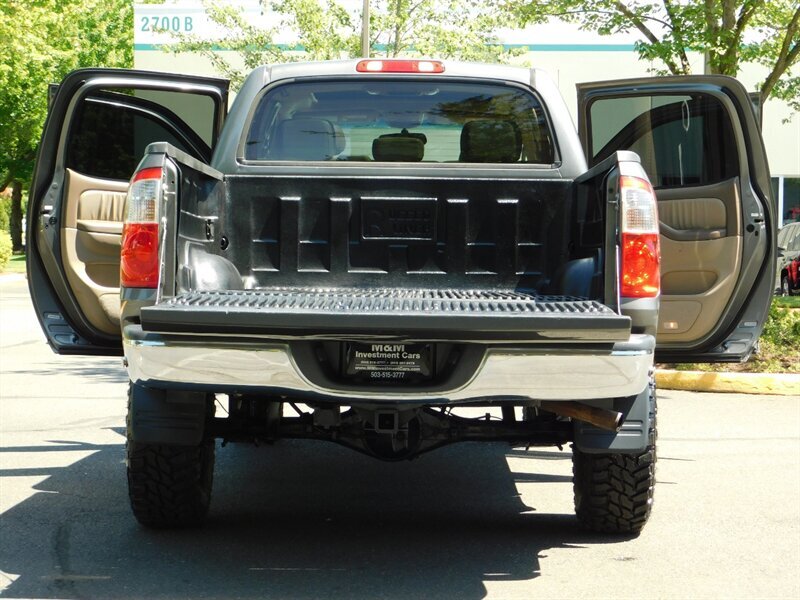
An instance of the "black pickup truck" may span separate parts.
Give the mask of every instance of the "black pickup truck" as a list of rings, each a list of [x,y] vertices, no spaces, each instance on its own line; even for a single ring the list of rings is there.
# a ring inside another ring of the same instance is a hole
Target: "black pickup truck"
[[[575,509],[582,524],[595,531],[638,532],[649,518],[653,495],[656,439],[654,361],[741,361],[749,356],[760,333],[773,287],[775,222],[767,163],[754,111],[746,91],[733,79],[716,76],[615,81],[579,85],[579,133],[552,80],[536,69],[423,60],[362,60],[264,66],[250,74],[228,112],[227,81],[140,71],[82,70],[70,74],[58,88],[44,131],[29,206],[29,282],[36,310],[52,349],[61,354],[123,355],[130,378],[127,460],[130,499],[136,519],[148,526],[188,526],[203,522],[209,507],[216,440],[271,443],[287,438],[330,440],[384,460],[408,459],[454,441],[502,441],[521,446],[573,446]]]

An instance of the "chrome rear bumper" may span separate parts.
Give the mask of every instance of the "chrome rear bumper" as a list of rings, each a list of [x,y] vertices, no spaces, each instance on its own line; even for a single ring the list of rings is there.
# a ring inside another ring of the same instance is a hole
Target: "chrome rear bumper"
[[[313,397],[321,401],[345,402],[356,400],[435,404],[478,402],[482,400],[506,398],[541,400],[584,400],[634,396],[648,385],[649,372],[653,364],[654,338],[646,335],[633,335],[628,342],[614,344],[610,351],[579,347],[556,350],[529,346],[524,349],[488,348],[479,367],[470,379],[450,389],[431,391],[403,391],[395,387],[349,390],[321,385],[305,376],[293,358],[290,346],[284,343],[261,343],[256,340],[234,344],[222,337],[182,340],[180,336],[161,337],[144,335],[141,339],[124,338],[124,351],[129,374],[132,382],[155,387],[182,387],[212,392],[247,391]]]

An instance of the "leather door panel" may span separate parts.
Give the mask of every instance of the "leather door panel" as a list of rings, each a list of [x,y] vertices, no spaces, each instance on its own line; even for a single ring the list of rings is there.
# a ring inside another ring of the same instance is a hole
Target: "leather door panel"
[[[114,334],[119,332],[119,260],[124,204],[129,182],[92,178],[68,169],[66,173],[66,202],[62,232],[62,249],[64,269],[79,306],[93,326],[105,333]]]
[[[690,188],[657,190],[661,237],[662,269],[662,291],[658,330],[658,341],[688,341],[701,338],[714,327],[731,298],[741,265],[742,246],[739,189],[739,180],[735,178],[717,184]]]

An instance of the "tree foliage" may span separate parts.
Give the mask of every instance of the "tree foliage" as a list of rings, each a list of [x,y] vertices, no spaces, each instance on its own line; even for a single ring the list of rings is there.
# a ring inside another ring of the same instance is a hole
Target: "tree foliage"
[[[800,79],[789,71],[800,60],[800,4],[795,0],[536,0],[507,0],[506,7],[516,12],[523,23],[545,21],[553,17],[580,24],[582,28],[606,35],[616,33],[637,31],[644,39],[636,45],[641,59],[661,60],[670,74],[688,74],[692,71],[688,52],[704,53],[708,72],[736,76],[742,62],[757,62],[767,67],[768,75],[759,87],[762,103],[772,96],[784,99],[796,110],[800,110]]]
[[[216,0],[203,0],[211,21],[219,25],[224,33],[216,39],[209,40],[178,33],[178,43],[172,47],[174,52],[196,51],[207,57],[222,74],[231,80],[233,87],[238,87],[246,74],[254,65],[301,60],[325,60],[360,56],[361,14],[353,14],[335,0],[263,0],[262,11],[273,13],[279,25],[272,28],[259,27],[248,22],[243,13]],[[491,0],[372,0],[370,4],[370,56],[432,56],[489,62],[505,62],[524,51],[519,49],[509,50],[499,43],[495,34],[499,28],[512,25],[510,13]],[[279,30],[292,30],[297,36],[297,46],[281,47],[274,42]],[[244,69],[216,50],[222,48],[235,51],[244,63]]]
[[[519,54],[519,50],[509,50],[499,43],[496,33],[498,29],[512,25],[509,13],[492,0],[388,0],[372,3],[370,23],[371,39],[371,54],[388,56],[413,55],[490,62],[507,62],[512,56]]]
[[[769,70],[769,74],[761,86],[760,92],[762,103],[770,97],[780,98],[785,101],[796,111],[800,111],[800,75],[791,73],[790,69],[800,63],[800,2],[767,1],[762,9],[754,16],[753,26],[762,41],[744,46],[741,60],[761,63]]]
[[[283,25],[297,32],[299,36],[298,43],[305,51],[304,59],[317,60],[327,60],[357,56],[360,50],[360,34],[361,20],[357,19],[334,0],[280,0],[273,3],[274,10],[283,16]]]
[[[48,84],[60,81],[69,71],[84,66],[131,66],[133,61],[133,22],[132,3],[127,0],[3,0],[0,4],[0,41],[4,50],[0,55],[0,181],[0,191],[11,185],[13,189],[11,231],[15,251],[21,248],[21,192],[30,180],[38,144],[47,111]]]
[[[206,57],[220,74],[229,79],[234,88],[239,88],[246,73],[258,66],[287,60],[283,49],[272,43],[276,33],[276,28],[264,29],[248,21],[242,10],[221,2],[203,1],[204,7],[210,21],[217,24],[224,33],[215,39],[211,40],[190,34],[176,34],[178,41],[172,48],[175,53],[186,52],[193,52]],[[243,68],[229,61],[225,55],[218,53],[219,48],[232,51],[243,59]]]

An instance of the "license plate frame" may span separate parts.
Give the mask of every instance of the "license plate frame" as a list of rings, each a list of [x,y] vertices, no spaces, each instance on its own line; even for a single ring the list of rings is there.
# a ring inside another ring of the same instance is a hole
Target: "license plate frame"
[[[431,380],[434,375],[434,345],[429,343],[365,343],[351,342],[344,345],[344,376],[357,381],[384,384],[398,384],[417,383]]]

